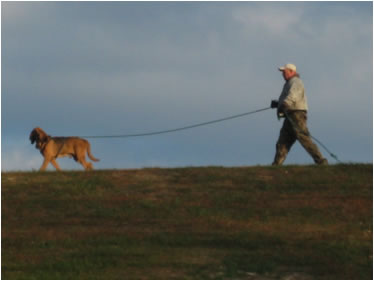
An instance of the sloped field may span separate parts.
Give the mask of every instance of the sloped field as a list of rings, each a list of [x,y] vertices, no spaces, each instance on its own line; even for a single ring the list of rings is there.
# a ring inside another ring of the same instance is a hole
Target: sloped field
[[[332,166],[239,167],[235,168],[208,167],[200,168],[116,170],[86,172],[2,173],[2,279],[372,279],[372,165],[337,165]]]

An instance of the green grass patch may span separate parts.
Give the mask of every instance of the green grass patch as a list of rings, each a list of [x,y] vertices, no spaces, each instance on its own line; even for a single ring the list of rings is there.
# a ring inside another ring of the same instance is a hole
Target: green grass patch
[[[372,191],[372,165],[356,165],[260,167],[224,168],[220,167],[94,171],[90,172],[2,173],[2,279],[372,279]]]

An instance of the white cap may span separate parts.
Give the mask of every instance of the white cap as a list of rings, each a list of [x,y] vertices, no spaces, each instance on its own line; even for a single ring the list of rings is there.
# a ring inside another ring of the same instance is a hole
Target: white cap
[[[296,72],[296,66],[294,64],[290,64],[290,63],[285,65],[281,67],[279,67],[280,72],[281,71],[284,71],[285,69],[289,69],[295,72]]]

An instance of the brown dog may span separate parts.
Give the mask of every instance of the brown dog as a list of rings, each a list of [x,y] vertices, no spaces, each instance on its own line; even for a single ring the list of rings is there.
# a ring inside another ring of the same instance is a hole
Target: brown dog
[[[86,162],[85,157],[86,153],[91,160],[95,161],[99,161],[99,159],[94,158],[91,153],[90,148],[90,143],[86,140],[81,138],[75,137],[52,137],[46,134],[41,128],[38,127],[33,129],[30,135],[30,140],[32,145],[36,141],[36,148],[39,149],[44,158],[44,160],[40,170],[44,171],[50,162],[57,170],[61,170],[56,160],[59,157],[64,157],[66,156],[73,157],[75,161],[79,162],[86,170],[93,170],[92,162]]]

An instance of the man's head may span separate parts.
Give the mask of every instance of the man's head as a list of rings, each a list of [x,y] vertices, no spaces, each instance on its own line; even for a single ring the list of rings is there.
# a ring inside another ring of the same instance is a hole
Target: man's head
[[[297,75],[296,68],[297,67],[293,64],[290,64],[290,63],[278,68],[280,72],[281,71],[283,76],[286,81]]]

